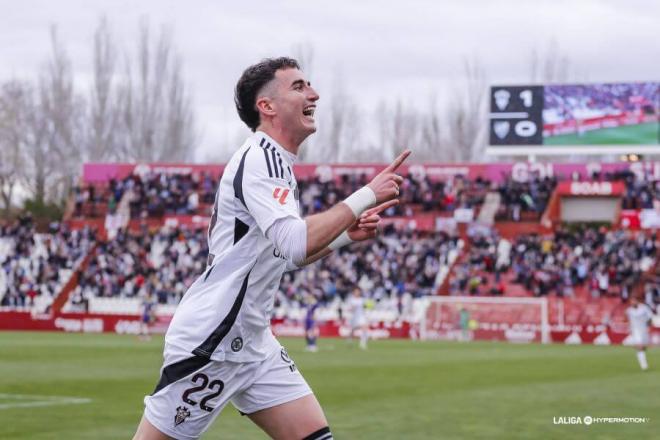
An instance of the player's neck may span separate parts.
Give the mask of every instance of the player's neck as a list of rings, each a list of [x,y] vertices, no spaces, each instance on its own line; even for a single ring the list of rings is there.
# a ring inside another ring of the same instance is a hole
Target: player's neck
[[[260,125],[257,129],[257,131],[260,131],[266,134],[270,137],[275,141],[283,148],[289,152],[297,156],[300,146],[302,142],[290,134],[283,130],[273,126]]]

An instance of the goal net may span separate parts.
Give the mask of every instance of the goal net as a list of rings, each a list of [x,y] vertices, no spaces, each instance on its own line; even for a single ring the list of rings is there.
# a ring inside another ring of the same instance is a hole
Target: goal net
[[[425,308],[420,324],[420,340],[497,340],[513,342],[550,342],[550,330],[548,316],[548,298],[479,297],[447,296],[435,296],[425,298]]]

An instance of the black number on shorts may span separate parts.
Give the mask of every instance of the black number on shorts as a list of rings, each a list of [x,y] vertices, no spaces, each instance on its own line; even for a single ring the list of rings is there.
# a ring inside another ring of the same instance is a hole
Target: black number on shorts
[[[200,403],[200,408],[206,411],[210,412],[215,408],[205,405],[208,401],[220,395],[224,388],[224,383],[220,380],[216,380],[211,382],[208,388],[211,390],[216,386],[218,386],[218,390],[216,392],[209,394],[202,399]]]
[[[206,388],[209,379],[204,373],[199,373],[192,377],[192,383],[197,383],[198,379],[202,379],[202,384],[185,390],[182,396],[182,399],[184,402],[194,406],[197,402],[189,398],[190,395],[198,392]]]
[[[182,400],[186,403],[193,406],[197,405],[197,401],[191,399],[190,396],[207,388],[212,391],[217,387],[217,391],[210,393],[202,398],[200,404],[200,408],[208,412],[212,412],[214,408],[207,405],[210,400],[220,395],[224,389],[224,382],[220,380],[214,380],[209,385],[209,380],[208,376],[202,373],[199,373],[192,377],[192,382],[196,384],[201,378],[201,385],[198,385],[185,390],[182,396]]]

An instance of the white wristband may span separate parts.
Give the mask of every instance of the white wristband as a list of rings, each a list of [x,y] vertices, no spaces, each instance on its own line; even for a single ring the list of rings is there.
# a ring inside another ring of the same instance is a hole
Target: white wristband
[[[333,251],[352,243],[354,243],[353,242],[346,231],[344,231],[332,242],[328,245],[328,248]]]
[[[348,205],[354,214],[357,219],[362,213],[362,212],[371,207],[375,206],[376,202],[376,196],[373,190],[369,186],[365,186],[360,189],[352,194],[347,198],[343,202]]]

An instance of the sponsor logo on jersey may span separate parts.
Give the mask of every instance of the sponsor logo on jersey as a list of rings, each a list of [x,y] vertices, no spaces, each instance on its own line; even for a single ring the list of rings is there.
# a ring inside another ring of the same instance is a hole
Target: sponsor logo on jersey
[[[278,200],[281,205],[285,205],[287,197],[290,191],[289,189],[282,188],[277,186],[274,190],[273,194],[273,198]]]
[[[241,337],[237,337],[233,339],[231,343],[231,348],[233,352],[237,352],[241,350],[243,346],[243,341]]]
[[[191,414],[187,407],[182,406],[180,406],[176,408],[176,413],[174,421],[175,425],[175,427],[179,425],[185,421]]]
[[[280,259],[285,260],[286,260],[286,257],[283,256],[279,250],[275,247],[274,246],[273,252],[273,256]]]

